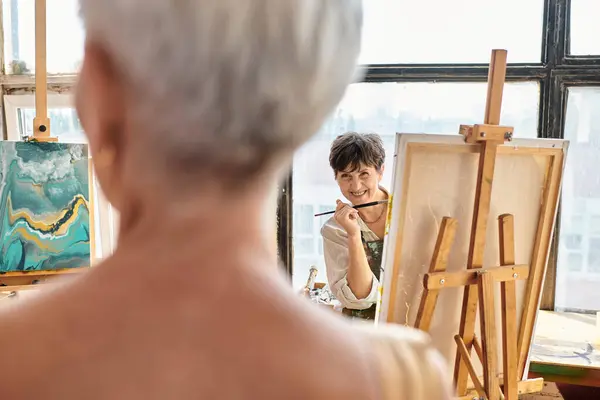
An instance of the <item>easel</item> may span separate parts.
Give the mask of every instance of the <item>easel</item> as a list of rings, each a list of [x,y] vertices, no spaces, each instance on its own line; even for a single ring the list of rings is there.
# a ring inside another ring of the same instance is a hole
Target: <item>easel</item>
[[[57,142],[59,138],[50,136],[50,119],[48,118],[47,95],[47,65],[46,21],[47,17],[46,12],[46,0],[35,0],[35,53],[36,57],[35,72],[35,92],[36,116],[33,123],[33,137],[26,138],[26,141],[51,142]]]
[[[50,120],[48,116],[47,95],[47,63],[46,22],[47,18],[46,9],[46,0],[35,0],[35,101],[36,115],[33,122],[33,136],[23,138],[25,142],[58,142],[58,137],[51,137]],[[13,292],[34,289],[62,275],[71,275],[83,272],[84,268],[79,269],[67,269],[52,271],[9,272],[0,275],[0,291],[8,291]],[[90,202],[89,207],[90,211],[90,226],[91,238],[90,245],[91,261],[95,252],[95,244],[93,238],[94,233],[93,190],[93,180],[91,158],[89,162]]]
[[[428,274],[424,278],[424,289],[416,320],[416,327],[425,331],[429,330],[440,290],[453,287],[465,287],[459,332],[454,338],[457,345],[454,381],[459,399],[517,400],[519,394],[540,392],[543,387],[543,379],[521,381],[525,368],[525,358],[530,342],[525,330],[517,331],[517,314],[516,281],[529,278],[529,266],[515,266],[514,219],[512,215],[502,215],[498,218],[500,244],[499,267],[483,268],[483,262],[497,150],[499,146],[512,139],[514,128],[499,125],[506,68],[507,51],[503,50],[493,50],[488,77],[488,89],[484,124],[471,126],[461,125],[460,132],[468,143],[480,143],[480,154],[474,208],[466,270],[454,273],[446,273],[446,267],[457,227],[457,220],[446,216],[441,223]],[[499,379],[494,298],[494,287],[497,282],[501,284],[503,362],[503,379]],[[483,382],[478,378],[470,354],[473,347],[483,367]],[[475,325],[478,307],[482,334],[481,343],[475,335]],[[469,376],[475,387],[475,392],[468,392],[468,380]],[[522,320],[532,317],[525,313]]]

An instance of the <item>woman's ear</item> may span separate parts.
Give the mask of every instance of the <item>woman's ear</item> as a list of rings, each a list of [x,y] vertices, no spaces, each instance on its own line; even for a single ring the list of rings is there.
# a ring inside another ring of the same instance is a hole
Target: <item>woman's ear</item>
[[[93,43],[86,43],[84,62],[81,69],[76,94],[76,106],[81,123],[87,137],[96,175],[103,191],[109,202],[118,208],[120,193],[120,176],[122,171],[123,135],[125,116],[124,98],[123,87],[110,58],[101,47]]]
[[[379,170],[378,173],[378,177],[379,181],[381,181],[383,177],[385,169],[385,165],[382,165]]]

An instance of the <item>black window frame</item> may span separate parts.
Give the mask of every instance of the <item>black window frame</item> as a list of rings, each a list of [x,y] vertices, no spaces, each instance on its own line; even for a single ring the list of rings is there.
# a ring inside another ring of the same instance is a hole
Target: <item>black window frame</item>
[[[544,0],[541,63],[510,63],[507,67],[506,82],[538,82],[540,91],[538,125],[538,138],[563,138],[568,97],[568,88],[578,86],[600,86],[600,54],[592,56],[579,56],[567,54],[570,48],[570,10],[571,0]],[[486,82],[488,72],[488,64],[387,64],[387,65],[367,65],[363,83],[399,82]],[[292,228],[293,192],[292,171],[280,187],[279,205],[277,213],[278,221],[278,247],[281,265],[291,277],[293,270],[293,243]],[[541,309],[554,310],[558,243],[560,228],[560,205],[556,226],[551,247],[547,274],[542,298]]]

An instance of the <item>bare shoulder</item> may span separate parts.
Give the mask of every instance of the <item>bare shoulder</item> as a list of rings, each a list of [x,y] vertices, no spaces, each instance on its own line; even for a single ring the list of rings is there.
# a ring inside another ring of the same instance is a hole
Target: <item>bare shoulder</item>
[[[106,399],[119,397],[149,400],[169,398],[192,399],[201,394],[207,398],[355,398],[378,399],[387,393],[401,393],[395,398],[416,400],[427,398],[444,399],[445,378],[437,356],[424,335],[412,330],[382,326],[375,329],[356,327],[341,317],[316,307],[293,293],[284,280],[253,266],[221,264],[218,269],[206,259],[184,276],[173,274],[169,268],[173,265],[185,265],[193,260],[178,259],[161,266],[160,260],[124,260],[109,264],[65,287],[1,309],[0,347],[3,351],[0,370],[4,380],[3,393],[12,399]],[[146,274],[126,277],[121,271],[124,265],[117,262],[144,262]],[[153,276],[151,271],[168,271],[162,275]]]
[[[376,399],[378,389],[376,379],[373,375],[374,361],[360,331],[355,330],[345,319],[327,310],[321,310],[303,298],[293,294],[291,290],[273,281],[270,285],[272,290],[255,294],[240,293],[244,304],[237,309],[243,314],[252,314],[254,319],[243,328],[244,334],[233,346],[245,348],[249,346],[256,350],[251,355],[257,368],[263,376],[269,376],[271,395],[278,393],[272,398],[353,398]]]
[[[64,400],[78,399],[101,400],[122,397],[130,400],[195,399],[200,393],[206,398],[355,398],[375,398],[370,395],[374,390],[369,357],[357,339],[338,318],[315,310],[313,305],[295,295],[282,281],[267,274],[237,271],[238,275],[227,279],[218,274],[202,276],[212,284],[195,283],[194,279],[175,277],[170,282],[147,275],[135,281],[110,271],[123,266],[109,264],[69,285],[0,309],[0,346],[3,352],[0,369],[3,379],[3,394],[12,399],[25,400],[31,399]]]
[[[381,378],[379,383],[385,399],[405,399],[418,400],[435,399],[448,400],[452,398],[451,386],[448,365],[441,355],[433,346],[428,335],[413,328],[391,324],[381,324],[376,327],[371,326],[359,327],[366,342],[372,350],[372,356],[375,360],[377,375]]]

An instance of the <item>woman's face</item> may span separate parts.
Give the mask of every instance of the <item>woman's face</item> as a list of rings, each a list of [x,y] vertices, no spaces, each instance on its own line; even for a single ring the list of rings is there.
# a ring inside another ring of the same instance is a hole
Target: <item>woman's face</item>
[[[383,166],[379,171],[374,167],[362,165],[354,172],[350,166],[344,171],[337,172],[336,180],[344,197],[354,205],[364,204],[372,201],[376,201],[376,195],[379,189],[379,185],[383,175]]]

